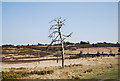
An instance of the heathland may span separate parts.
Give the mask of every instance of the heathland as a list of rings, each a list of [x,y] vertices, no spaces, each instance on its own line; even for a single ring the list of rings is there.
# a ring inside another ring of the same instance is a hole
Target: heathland
[[[58,44],[53,45],[47,49],[47,45],[37,44],[39,45],[16,45],[18,46],[10,45],[3,45],[2,48],[2,57],[1,55],[2,61],[2,69],[0,69],[0,70],[2,73],[2,77],[5,79],[104,79],[117,79],[118,77],[118,68],[119,64],[118,62],[119,56],[120,54],[118,50],[119,50],[120,44],[104,43],[102,43],[92,44],[81,42],[85,44],[80,44],[68,43],[68,41],[65,45],[65,56],[64,54],[65,60],[65,66],[63,69],[61,66],[61,46]]]

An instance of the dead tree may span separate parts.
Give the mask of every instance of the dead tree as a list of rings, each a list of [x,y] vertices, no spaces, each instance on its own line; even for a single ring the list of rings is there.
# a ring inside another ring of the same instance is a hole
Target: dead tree
[[[65,35],[63,34],[61,29],[63,25],[64,27],[64,24],[65,26],[64,21],[66,21],[66,19],[62,20],[60,16],[60,18],[57,18],[51,21],[51,22],[49,23],[54,22],[56,23],[52,25],[51,26],[49,30],[51,31],[51,35],[50,33],[49,37],[52,38],[52,43],[51,41],[50,45],[48,45],[47,50],[49,47],[50,46],[55,42],[58,42],[56,41],[60,42],[62,50],[61,49],[62,63],[62,67],[64,67],[64,41],[66,37],[71,37],[72,33],[68,34],[70,35]]]

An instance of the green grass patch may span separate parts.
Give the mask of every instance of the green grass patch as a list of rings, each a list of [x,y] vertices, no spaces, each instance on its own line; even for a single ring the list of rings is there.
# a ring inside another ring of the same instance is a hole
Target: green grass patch
[[[92,71],[90,70],[90,71],[89,70],[87,72],[85,71],[85,73],[82,73],[82,76],[83,76],[82,79],[117,79],[118,78],[118,70],[117,67],[107,68],[107,67],[106,68],[98,68],[98,69],[96,68],[96,69],[94,69]],[[89,71],[89,72],[88,72]],[[91,72],[90,72],[91,71]]]
[[[117,79],[118,77],[118,68],[112,67],[114,68],[108,68],[110,69],[106,68],[106,71],[100,75],[95,76],[95,78],[100,79],[104,78],[105,79]]]

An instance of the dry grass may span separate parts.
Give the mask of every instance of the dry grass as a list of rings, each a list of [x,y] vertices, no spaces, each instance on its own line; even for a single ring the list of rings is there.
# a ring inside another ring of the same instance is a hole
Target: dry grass
[[[118,70],[117,69],[118,61],[117,56],[109,56],[104,57],[100,57],[86,58],[68,59],[65,59],[65,68],[61,68],[61,59],[57,64],[56,60],[49,60],[37,62],[19,63],[13,63],[7,64],[9,63],[2,63],[3,67],[2,71],[7,72],[11,72],[12,70],[13,75],[15,75],[16,76],[12,76],[12,74],[6,73],[9,75],[5,75],[5,77],[10,78],[9,76],[13,77],[11,78],[29,79],[85,79],[102,78],[110,78],[112,79],[117,78],[117,74]],[[100,47],[96,48],[82,48],[75,50],[66,50],[65,53],[66,53],[65,57],[72,57],[72,55],[66,55],[69,54],[79,54],[82,50],[82,54],[91,53],[96,54],[99,50],[99,53],[105,53],[109,54],[110,50],[112,50],[112,53],[117,54],[118,52],[117,53],[118,48],[116,47]],[[12,58],[15,60],[14,58],[21,57],[32,57],[35,55],[28,55],[10,54],[4,54],[3,57]],[[46,59],[55,58],[57,57],[53,56],[55,54],[51,54],[44,57],[34,58],[24,58],[21,60],[25,60],[42,59]],[[21,73],[23,75],[20,75],[20,71]],[[47,70],[51,70],[50,72]],[[23,76],[25,73],[25,77]],[[16,59],[19,60],[21,59]],[[14,50],[13,48],[12,50]],[[6,74],[5,72],[4,74]]]
[[[6,68],[6,70],[4,68],[4,71],[10,71],[17,72],[28,75],[25,77],[24,78],[21,74],[22,77],[17,76],[19,77],[16,78],[25,79],[99,79],[97,78],[113,79],[117,78],[118,68],[117,70],[118,65],[116,57],[112,57],[112,56],[111,57],[101,58],[103,59],[99,58],[96,58],[98,59],[94,60],[95,58],[90,59],[87,61],[83,63],[73,64],[75,63],[71,64],[65,65],[65,68],[61,68],[60,66],[44,67],[45,68],[40,67],[34,68],[21,68],[23,67],[19,68]],[[49,70],[53,71],[51,72],[53,73],[47,73],[45,72]],[[70,61],[74,61],[77,59],[73,59]],[[21,73],[24,72],[25,72],[27,73]],[[84,58],[83,60],[85,60]],[[81,61],[80,59],[79,61]],[[33,73],[30,73],[31,72]],[[44,74],[41,74],[42,73]]]
[[[98,65],[97,67],[99,68],[94,67],[96,66],[83,65],[79,64],[77,65],[78,64],[74,65],[65,66],[65,68],[57,67],[51,67],[45,68],[40,71],[35,71],[37,70],[29,72],[27,70],[26,72],[20,71],[16,72],[16,71],[11,73],[9,72],[4,72],[3,74],[4,78],[8,78],[12,79],[10,78],[15,79],[13,78],[22,79],[37,79],[35,78],[40,79],[98,79],[102,78],[109,79],[113,79],[117,78],[118,68],[117,70],[117,65],[112,65],[112,67],[109,67],[108,69],[108,67],[110,64],[106,66],[102,66]]]

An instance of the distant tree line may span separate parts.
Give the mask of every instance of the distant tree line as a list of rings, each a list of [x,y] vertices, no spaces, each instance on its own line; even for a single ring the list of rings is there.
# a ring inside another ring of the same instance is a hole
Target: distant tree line
[[[64,45],[70,45],[72,47],[76,47],[74,46],[79,47],[120,47],[120,43],[116,42],[118,43],[110,43],[104,42],[100,42],[93,44],[95,43],[91,44],[90,43],[89,41],[85,42],[86,41],[81,41],[78,43],[67,42],[69,41],[65,42],[64,41]],[[27,47],[36,48],[37,50],[36,46],[46,46],[49,44],[43,44],[39,43],[36,45],[28,45],[30,44],[24,45],[15,45],[17,46],[10,44],[2,45],[2,47],[13,47],[18,48],[23,47],[21,48]],[[62,45],[60,44],[54,44],[53,46]]]

